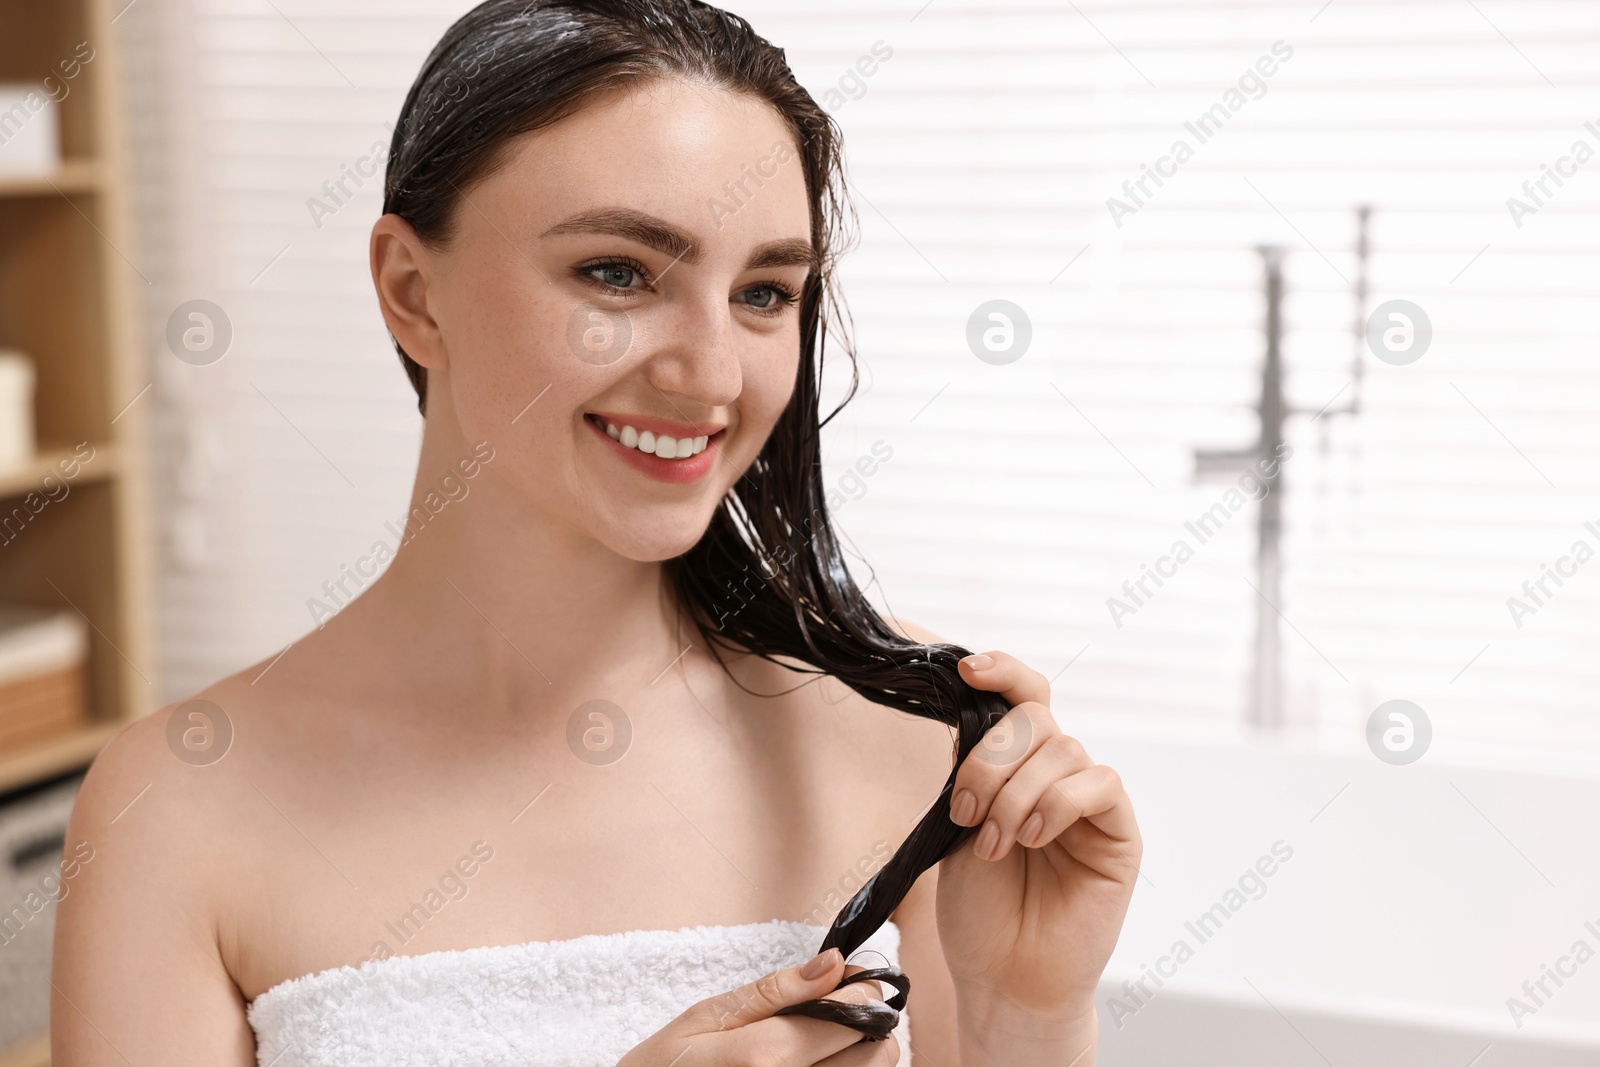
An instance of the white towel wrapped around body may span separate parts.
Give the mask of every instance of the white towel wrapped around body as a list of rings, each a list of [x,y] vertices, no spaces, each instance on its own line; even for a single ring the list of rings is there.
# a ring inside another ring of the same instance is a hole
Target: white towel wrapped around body
[[[732,990],[763,975],[803,962],[818,951],[826,929],[802,922],[773,920],[733,926],[702,926],[585,936],[559,941],[441,951],[376,960],[359,969],[347,966],[281,982],[256,997],[247,1007],[262,1067],[615,1067],[621,1057],[692,1004]],[[899,966],[900,932],[891,920],[871,936],[848,962],[862,967]],[[903,1011],[893,1038],[901,1045],[899,1067],[910,1066],[909,1009]]]

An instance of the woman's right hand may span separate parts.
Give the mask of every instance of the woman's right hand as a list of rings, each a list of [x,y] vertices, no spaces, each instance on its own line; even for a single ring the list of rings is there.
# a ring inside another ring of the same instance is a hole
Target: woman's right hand
[[[856,1003],[882,999],[882,990],[878,982],[862,980],[834,991],[841,978],[864,968],[844,965],[838,949],[830,949],[804,964],[766,975],[738,989],[696,1003],[624,1056],[616,1067],[740,1067],[756,1063],[768,1067],[892,1067],[899,1062],[900,1046],[897,1038],[866,1042],[857,1031],[837,1023],[792,1015],[774,1015],[781,1008],[821,997]],[[822,968],[809,978],[804,975],[807,966]]]

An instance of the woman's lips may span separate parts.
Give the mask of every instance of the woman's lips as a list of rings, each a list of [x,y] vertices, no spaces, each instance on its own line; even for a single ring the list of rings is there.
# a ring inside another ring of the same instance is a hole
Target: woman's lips
[[[604,446],[620,459],[641,473],[659,481],[674,484],[686,484],[694,482],[705,476],[714,465],[725,433],[723,427],[705,435],[703,445],[689,432],[695,428],[686,424],[670,423],[663,420],[626,418],[621,423],[610,417],[591,413],[584,416],[584,420],[600,438]],[[640,445],[649,444],[653,448],[661,448],[661,437],[669,438],[673,452],[681,455],[680,445],[685,448],[698,446],[700,450],[684,458],[666,458],[653,452],[642,451]],[[623,444],[624,431],[631,428],[635,445]],[[617,427],[618,437],[613,439],[608,429],[613,426]],[[640,421],[649,424],[642,432],[636,426]],[[670,432],[673,428],[685,436],[675,438]],[[648,426],[661,427],[659,434]]]
[[[592,411],[586,413],[586,417],[597,422],[602,430],[614,425],[620,431],[631,425],[639,435],[648,430],[656,436],[667,435],[677,439],[708,436],[726,428],[723,424],[713,422],[695,423],[683,422],[646,415],[621,412]]]

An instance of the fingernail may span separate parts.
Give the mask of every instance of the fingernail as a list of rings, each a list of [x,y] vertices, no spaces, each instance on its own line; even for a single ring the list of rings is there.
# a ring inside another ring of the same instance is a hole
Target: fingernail
[[[957,791],[952,806],[952,820],[960,825],[969,825],[976,815],[977,803],[975,795],[969,790],[964,788]]]
[[[962,661],[971,668],[977,670],[987,669],[993,666],[993,658],[986,654],[979,653],[967,656]]]
[[[1000,831],[997,824],[994,820],[988,820],[979,835],[975,848],[976,853],[982,858],[987,859],[992,858],[991,854],[997,849],[999,843]]]
[[[1035,811],[1026,822],[1018,838],[1025,846],[1032,847],[1039,843],[1037,839],[1043,830],[1044,819],[1041,813]]]
[[[822,952],[806,963],[799,973],[802,978],[808,980],[814,979],[829,971],[840,957],[839,950],[835,947]]]

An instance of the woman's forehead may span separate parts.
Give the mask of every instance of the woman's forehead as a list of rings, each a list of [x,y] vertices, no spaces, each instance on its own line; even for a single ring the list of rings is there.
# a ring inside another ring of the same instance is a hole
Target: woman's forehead
[[[791,129],[774,110],[753,97],[700,85],[659,81],[609,94],[554,125],[517,137],[501,166],[481,184],[482,195],[525,218],[529,236],[573,232],[576,220],[629,213],[655,217],[690,235],[697,250],[808,239],[810,211],[803,171]]]

